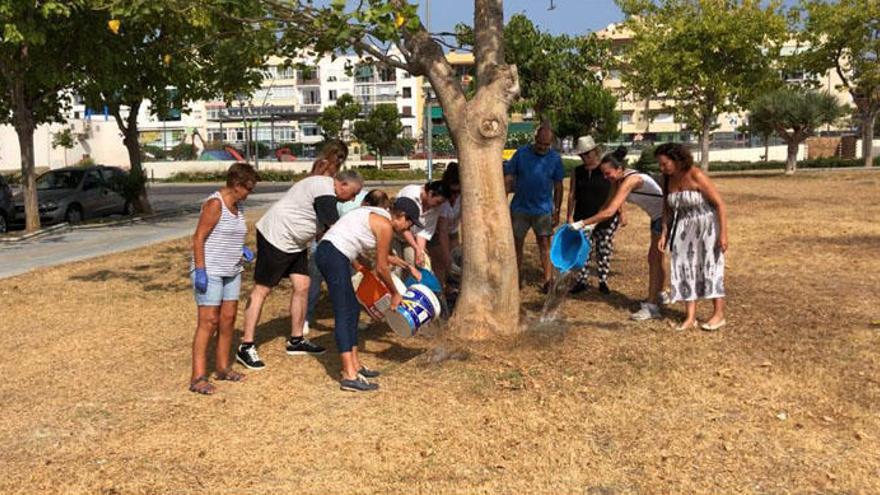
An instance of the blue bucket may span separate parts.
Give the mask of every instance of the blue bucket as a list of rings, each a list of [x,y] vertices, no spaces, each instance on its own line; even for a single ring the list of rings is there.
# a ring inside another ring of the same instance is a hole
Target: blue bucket
[[[423,327],[427,325],[439,315],[441,308],[439,301],[430,288],[420,284],[413,284],[402,296],[403,300],[396,311],[390,311],[386,313],[386,321],[398,335],[409,337],[414,335]]]
[[[572,230],[567,223],[559,228],[553,237],[550,252],[550,259],[552,263],[561,273],[565,273],[573,269],[579,269],[586,263],[590,255],[591,245],[589,239],[582,230]]]
[[[433,292],[438,293],[442,292],[440,281],[437,278],[431,271],[425,268],[419,268],[421,275],[421,280],[418,281],[410,274],[403,283],[408,287],[409,287],[415,284],[420,284],[425,286],[432,290]]]

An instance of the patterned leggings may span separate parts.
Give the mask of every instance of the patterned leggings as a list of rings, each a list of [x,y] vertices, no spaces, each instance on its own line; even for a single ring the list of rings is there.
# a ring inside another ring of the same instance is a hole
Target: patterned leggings
[[[619,215],[615,215],[610,222],[607,228],[596,229],[592,231],[591,238],[592,249],[591,256],[597,267],[596,271],[600,282],[607,283],[608,275],[610,271],[610,260],[613,253],[613,238],[615,233],[619,226]],[[588,261],[581,270],[578,277],[578,282],[586,284],[590,270]]]

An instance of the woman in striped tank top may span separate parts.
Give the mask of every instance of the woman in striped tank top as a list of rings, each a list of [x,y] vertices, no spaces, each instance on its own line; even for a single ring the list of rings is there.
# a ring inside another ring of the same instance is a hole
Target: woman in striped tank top
[[[226,185],[205,200],[193,239],[193,251],[191,277],[198,310],[198,323],[193,341],[192,374],[189,386],[190,391],[207,395],[214,394],[215,388],[208,380],[207,365],[207,347],[215,331],[218,335],[216,350],[216,380],[241,381],[245,376],[232,370],[230,355],[241,282],[242,258],[249,260],[254,256],[244,246],[247,228],[241,203],[253,189],[259,177],[251,165],[244,163],[235,163],[228,170]]]
[[[612,184],[608,199],[600,211],[596,214],[578,223],[585,229],[591,230],[596,224],[609,220],[618,212],[625,202],[633,203],[648,214],[651,220],[650,225],[651,239],[648,250],[649,280],[647,301],[642,302],[640,309],[630,316],[635,320],[644,320],[660,318],[660,293],[665,285],[667,277],[663,253],[659,250],[658,243],[662,230],[663,206],[663,196],[662,189],[650,175],[627,169],[622,162],[609,154],[601,160],[600,169],[604,175]]]

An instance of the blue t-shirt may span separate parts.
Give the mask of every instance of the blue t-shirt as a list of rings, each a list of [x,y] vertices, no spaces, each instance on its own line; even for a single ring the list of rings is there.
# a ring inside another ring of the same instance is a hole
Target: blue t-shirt
[[[511,211],[532,215],[544,215],[551,214],[553,210],[553,191],[556,182],[561,182],[564,178],[564,171],[561,157],[557,151],[551,149],[544,155],[539,155],[534,152],[530,144],[519,148],[507,164],[504,171],[505,175],[515,176],[516,180],[513,199],[511,203]]]

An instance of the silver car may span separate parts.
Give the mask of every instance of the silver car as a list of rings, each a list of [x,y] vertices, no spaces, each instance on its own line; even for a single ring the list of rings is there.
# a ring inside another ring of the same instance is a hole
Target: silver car
[[[100,217],[115,214],[131,215],[132,207],[119,192],[115,184],[126,172],[117,167],[99,166],[69,167],[49,171],[39,176],[36,181],[41,224],[47,225],[66,221],[71,224],[79,224],[85,219]],[[11,222],[17,225],[26,223],[22,194],[18,193],[14,198],[15,215]]]

